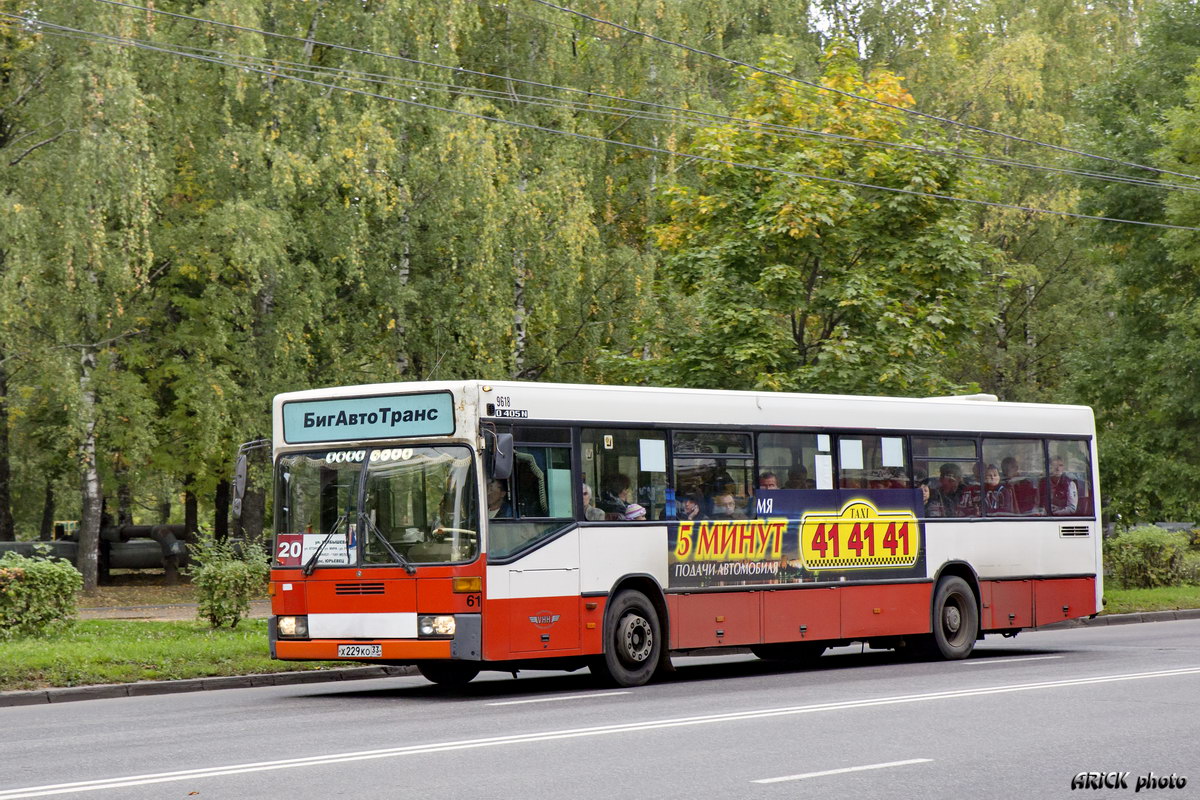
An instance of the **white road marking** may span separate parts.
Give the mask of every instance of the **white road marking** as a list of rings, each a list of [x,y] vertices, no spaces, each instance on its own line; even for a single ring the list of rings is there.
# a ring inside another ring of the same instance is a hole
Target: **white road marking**
[[[1060,659],[1064,656],[1036,656],[1034,657],[990,658],[978,658],[966,659],[958,663],[964,664],[979,665],[1008,663]]]
[[[751,783],[768,784],[814,778],[849,773],[887,768],[922,763],[929,763],[933,759],[923,758],[916,758],[907,760],[859,766],[843,768],[779,777],[755,780]]]
[[[974,697],[1039,690],[1103,684],[1117,682],[1200,675],[1200,666],[1148,672],[1122,674],[967,689],[736,712],[540,732],[370,750],[345,752],[270,761],[226,765],[204,768],[0,790],[0,800],[9,800],[110,789],[248,773],[492,747],[742,721],[784,716]]]
[[[610,692],[547,697],[512,701],[494,702],[485,704],[488,706],[505,706],[525,704],[541,703],[580,699],[589,699],[597,697],[609,697],[621,695],[627,695],[633,693],[628,691],[615,691]]]

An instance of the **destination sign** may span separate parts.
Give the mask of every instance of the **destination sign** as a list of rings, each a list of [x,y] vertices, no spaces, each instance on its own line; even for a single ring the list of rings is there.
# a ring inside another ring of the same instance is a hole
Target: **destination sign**
[[[454,434],[455,428],[453,398],[449,392],[430,393],[285,402],[283,406],[283,438],[288,444],[324,442],[386,439]]]

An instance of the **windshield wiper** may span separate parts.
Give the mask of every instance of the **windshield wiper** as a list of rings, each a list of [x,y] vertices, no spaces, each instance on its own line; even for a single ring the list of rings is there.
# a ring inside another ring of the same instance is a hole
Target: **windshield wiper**
[[[305,564],[302,569],[302,573],[306,576],[311,575],[322,552],[326,545],[337,532],[342,523],[347,521],[348,515],[343,513],[334,523],[329,533],[327,533],[313,554]]]
[[[368,514],[361,514],[360,516],[364,529],[368,535],[373,532],[377,541],[384,545],[394,559],[399,564],[406,570],[407,574],[412,575],[416,574],[416,567],[397,551],[375,525]]]

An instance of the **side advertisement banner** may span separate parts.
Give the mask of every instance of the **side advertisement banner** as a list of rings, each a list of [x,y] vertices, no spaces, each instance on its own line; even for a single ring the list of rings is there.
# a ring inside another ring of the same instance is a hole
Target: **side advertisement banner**
[[[702,519],[678,522],[670,533],[669,584],[671,588],[735,586],[747,584],[784,584],[849,579],[925,577],[923,531],[915,510],[918,500],[912,490],[817,491],[807,490],[773,490],[758,494],[756,519]]]

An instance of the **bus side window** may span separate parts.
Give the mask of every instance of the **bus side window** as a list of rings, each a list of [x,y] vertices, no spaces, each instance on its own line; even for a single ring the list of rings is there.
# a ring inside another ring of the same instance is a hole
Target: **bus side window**
[[[666,441],[664,432],[651,430],[607,429],[583,429],[581,433],[582,481],[593,489],[595,506],[605,513],[605,519],[612,521],[662,520],[666,512]]]
[[[1049,474],[1046,480],[1043,495],[1046,499],[1049,513],[1056,516],[1090,516],[1095,512],[1091,492],[1091,472],[1088,442],[1081,440],[1048,440]]]
[[[769,472],[773,475],[779,489],[817,489],[817,455],[822,451],[820,437],[815,433],[762,433],[757,436],[758,468],[757,486],[764,489],[764,478]]]
[[[518,446],[515,450],[514,473],[512,480],[512,492],[517,518],[569,518],[573,516],[572,510],[570,452],[569,448]]]

